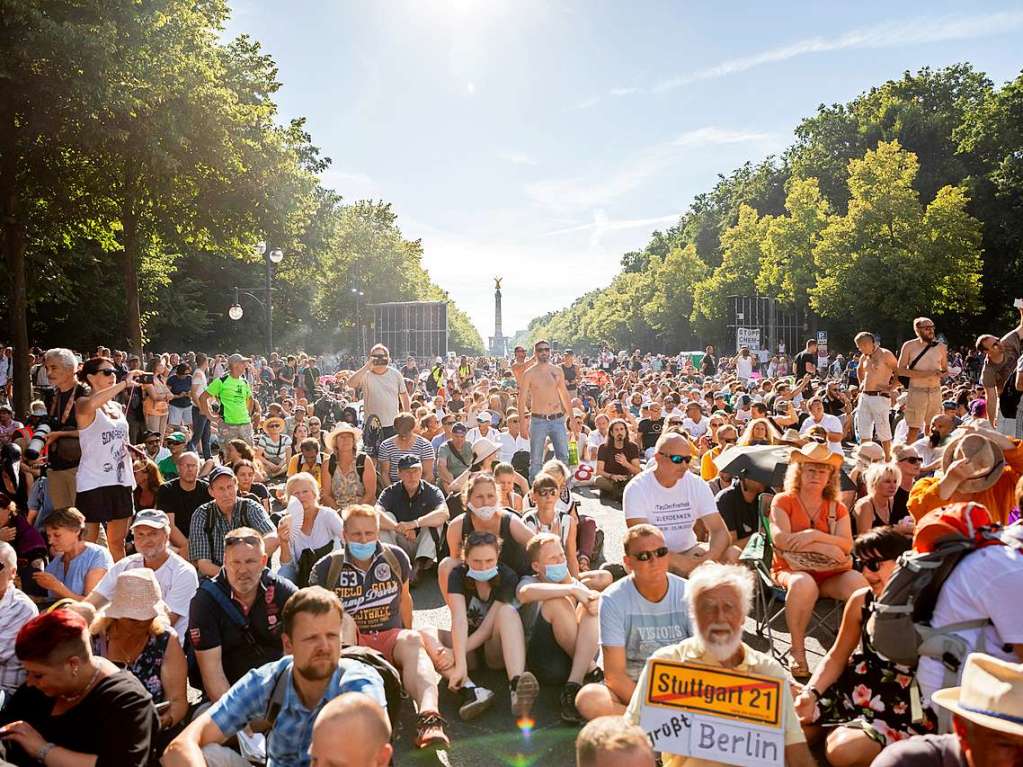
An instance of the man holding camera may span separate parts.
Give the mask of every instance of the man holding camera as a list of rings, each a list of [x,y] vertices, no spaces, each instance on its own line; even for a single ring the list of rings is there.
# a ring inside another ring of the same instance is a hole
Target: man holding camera
[[[364,417],[366,421],[374,415],[380,419],[380,432],[376,441],[376,446],[395,434],[394,421],[399,412],[407,412],[411,409],[410,400],[401,373],[390,365],[390,357],[388,348],[380,343],[370,349],[369,357],[366,364],[352,375],[348,382],[352,388],[361,389],[364,403]]]
[[[1002,338],[998,338],[992,335],[982,335],[977,339],[976,348],[985,356],[979,382],[984,386],[988,417],[1001,433],[1011,437],[1023,438],[1023,418],[1007,415],[1000,406],[999,395],[1007,386],[1019,388],[1022,373],[1018,367],[1023,345],[1023,299],[1017,299],[1013,305],[1020,313],[1020,323]]]
[[[55,509],[75,506],[77,470],[81,456],[75,407],[75,400],[88,395],[88,389],[78,382],[75,375],[78,367],[78,360],[71,350],[64,348],[53,348],[44,354],[44,364],[49,380],[54,387],[46,393],[46,404],[51,432],[45,438],[49,468],[47,473],[49,494]]]

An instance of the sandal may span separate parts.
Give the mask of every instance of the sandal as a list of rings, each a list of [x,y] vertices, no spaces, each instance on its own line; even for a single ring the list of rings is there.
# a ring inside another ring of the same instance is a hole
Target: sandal
[[[788,670],[794,679],[801,680],[809,679],[811,675],[810,670],[805,661],[800,662],[795,659],[791,659]]]

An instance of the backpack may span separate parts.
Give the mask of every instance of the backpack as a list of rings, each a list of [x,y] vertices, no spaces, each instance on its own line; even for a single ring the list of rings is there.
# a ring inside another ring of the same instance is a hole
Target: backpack
[[[974,550],[993,545],[1021,546],[1020,529],[1004,530],[991,522],[990,516],[984,507],[974,503],[959,503],[927,513],[919,522],[914,540],[914,549],[901,555],[896,568],[879,599],[873,601],[867,623],[867,634],[876,650],[897,664],[915,667],[922,656],[940,660],[946,670],[943,687],[955,686],[959,671],[969,651],[984,652],[983,633],[978,647],[973,647],[955,632],[986,627],[991,623],[989,617],[937,627],[931,625],[934,609],[943,585],[959,563]],[[928,529],[939,531],[932,544],[929,540]]]
[[[999,411],[1004,418],[1009,419],[1017,419],[1019,404],[1023,396],[1023,392],[1017,389],[1015,385],[1016,376],[1014,371],[1009,376],[1001,390],[998,396],[998,403]]]

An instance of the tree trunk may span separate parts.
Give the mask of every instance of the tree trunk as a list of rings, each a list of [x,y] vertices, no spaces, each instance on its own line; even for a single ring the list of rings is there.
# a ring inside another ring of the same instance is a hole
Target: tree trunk
[[[140,257],[139,246],[139,218],[135,204],[135,183],[132,179],[126,186],[125,197],[122,206],[121,218],[123,227],[122,271],[124,280],[126,308],[125,319],[125,338],[130,352],[142,357],[143,350],[138,271]]]

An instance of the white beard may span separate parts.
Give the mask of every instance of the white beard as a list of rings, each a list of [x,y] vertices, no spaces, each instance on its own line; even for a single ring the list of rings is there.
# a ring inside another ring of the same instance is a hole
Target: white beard
[[[701,636],[707,651],[718,661],[722,662],[734,656],[741,646],[743,637],[741,631],[737,631],[724,640],[718,639],[713,639],[709,636]]]

